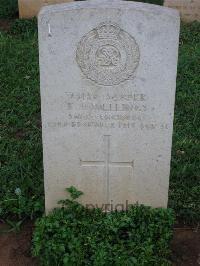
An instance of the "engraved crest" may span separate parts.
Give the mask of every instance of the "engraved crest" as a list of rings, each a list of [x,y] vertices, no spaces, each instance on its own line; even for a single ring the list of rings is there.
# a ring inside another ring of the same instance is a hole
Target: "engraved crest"
[[[106,22],[99,25],[99,26],[83,36],[78,45],[76,53],[76,59],[79,66],[85,76],[90,79],[101,85],[109,86],[118,84],[132,77],[139,63],[140,54],[138,45],[135,40],[130,34],[123,30],[117,25],[111,22]]]

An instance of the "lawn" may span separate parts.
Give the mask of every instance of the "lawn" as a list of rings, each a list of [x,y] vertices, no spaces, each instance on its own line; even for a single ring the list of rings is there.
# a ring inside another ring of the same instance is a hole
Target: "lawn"
[[[43,169],[42,162],[42,152],[40,106],[39,83],[38,50],[37,30],[36,21],[19,20],[15,20],[8,32],[1,30],[0,36],[0,145],[0,218],[5,221],[17,220],[22,221],[27,218],[32,218],[40,216],[44,209]],[[169,199],[169,207],[175,210],[178,220],[185,223],[197,223],[200,218],[200,70],[199,66],[200,50],[200,23],[195,23],[188,25],[182,24],[181,31],[176,100],[171,171]]]
[[[190,25],[182,25],[181,30],[179,54],[176,100],[175,113],[174,127],[171,171],[169,197],[169,207],[173,208],[180,220],[187,222],[196,222],[200,220],[200,69],[199,65],[200,59],[200,23],[194,23]]]
[[[38,57],[38,46],[36,26],[35,21],[23,21],[17,20],[12,27],[9,33],[1,32],[0,39],[1,52],[0,55],[0,78],[1,82],[0,95],[0,132],[1,136],[0,143],[0,159],[1,163],[0,180],[0,215],[2,219],[14,219],[12,218],[22,219],[36,216],[43,211],[43,200],[44,196],[43,187],[42,154],[40,111],[39,80]]]

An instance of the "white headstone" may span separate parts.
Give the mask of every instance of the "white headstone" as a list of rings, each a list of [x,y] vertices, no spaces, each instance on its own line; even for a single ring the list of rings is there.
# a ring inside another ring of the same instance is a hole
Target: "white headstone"
[[[126,208],[127,204],[138,203],[154,206],[167,207],[173,123],[174,106],[179,36],[179,29],[180,19],[177,11],[162,7],[147,4],[121,1],[86,1],[44,8],[39,15],[39,34],[42,114],[46,211],[56,206],[57,201],[65,197],[65,188],[73,185],[85,193],[81,198],[81,203],[103,208]]]

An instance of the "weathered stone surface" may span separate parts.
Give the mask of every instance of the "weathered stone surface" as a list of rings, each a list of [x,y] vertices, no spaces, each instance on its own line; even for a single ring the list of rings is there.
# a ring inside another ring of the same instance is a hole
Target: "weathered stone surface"
[[[137,202],[156,207],[160,206],[167,207],[173,121],[180,18],[176,10],[141,3],[118,1],[89,1],[87,2],[76,2],[65,5],[44,8],[39,15],[39,34],[43,136],[45,187],[46,209],[48,211],[55,206],[58,200],[65,197],[65,188],[73,185],[85,193],[81,199],[82,203],[109,209],[114,208],[123,209],[128,204]]]
[[[18,0],[19,12],[20,19],[21,18],[31,18],[38,15],[38,14],[40,10],[43,6],[57,4],[62,3],[71,2],[74,0]]]
[[[174,8],[180,11],[181,17],[183,21],[187,22],[200,21],[200,0],[165,0],[164,5],[167,7]]]

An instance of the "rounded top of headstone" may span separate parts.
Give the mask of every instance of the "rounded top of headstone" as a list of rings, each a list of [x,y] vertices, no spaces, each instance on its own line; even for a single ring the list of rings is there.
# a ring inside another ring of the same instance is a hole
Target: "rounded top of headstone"
[[[81,9],[95,8],[104,9],[112,8],[129,9],[127,10],[133,9],[136,11],[152,13],[154,15],[164,15],[176,18],[180,18],[179,11],[170,8],[157,5],[144,3],[140,2],[136,2],[120,0],[88,0],[86,1],[77,1],[68,3],[58,4],[50,6],[46,6],[42,7],[39,13],[38,17],[44,16],[49,14],[60,12],[66,12],[70,10]]]

